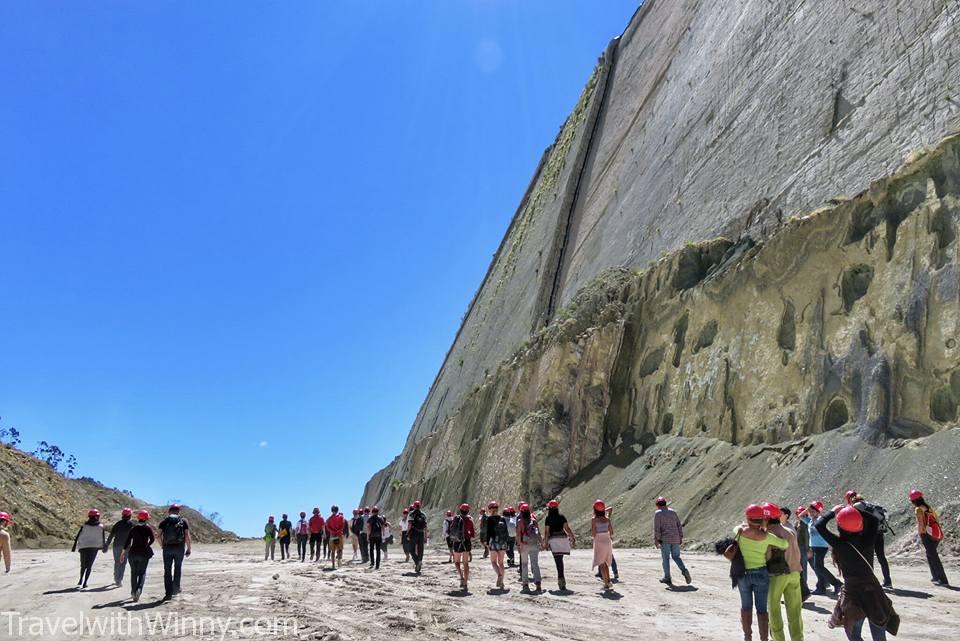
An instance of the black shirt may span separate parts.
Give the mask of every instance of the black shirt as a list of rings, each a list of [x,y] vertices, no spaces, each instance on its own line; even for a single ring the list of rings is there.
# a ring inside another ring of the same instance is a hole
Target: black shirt
[[[139,555],[150,555],[151,552],[150,547],[155,539],[153,530],[148,524],[137,524],[130,529],[129,533],[124,546],[130,556]]]
[[[827,512],[816,521],[815,526],[817,530],[832,548],[835,559],[845,580],[873,577],[874,546],[879,528],[879,521],[871,515],[861,511],[864,525],[862,533],[853,535],[837,536],[826,527],[835,516],[833,512]]]
[[[136,524],[130,517],[125,517],[114,524],[110,530],[110,534],[107,542],[108,546],[112,541],[114,546],[118,548],[124,547],[130,532]]]
[[[164,541],[163,544],[166,547],[181,545],[185,545],[186,534],[189,527],[187,520],[176,515],[170,515],[161,521],[158,525],[158,529],[163,536]],[[184,542],[173,543],[176,536],[176,528],[178,523],[181,523],[184,531]]]
[[[549,531],[551,537],[562,536],[566,536],[564,529],[564,525],[568,522],[565,516],[556,511],[550,510],[544,522]]]
[[[288,520],[284,519],[279,522],[278,526],[279,530],[286,530],[286,535],[279,537],[282,538],[289,538],[291,534],[292,530],[292,523]]]

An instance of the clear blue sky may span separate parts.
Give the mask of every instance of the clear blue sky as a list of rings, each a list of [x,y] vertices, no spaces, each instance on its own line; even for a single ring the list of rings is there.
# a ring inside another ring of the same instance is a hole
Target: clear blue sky
[[[44,438],[79,457],[79,472],[158,503],[175,497],[223,514],[225,526],[243,534],[257,533],[266,515],[338,503],[352,509],[367,479],[397,454],[543,150],[553,140],[605,45],[626,26],[638,0],[441,0],[403,2],[5,2],[0,8],[0,423],[20,428],[27,447]]]

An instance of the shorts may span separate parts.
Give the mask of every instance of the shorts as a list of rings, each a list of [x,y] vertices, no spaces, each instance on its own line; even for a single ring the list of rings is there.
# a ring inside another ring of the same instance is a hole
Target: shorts
[[[330,550],[334,551],[338,551],[342,550],[343,542],[342,538],[338,537],[331,537],[329,540],[329,546]]]
[[[446,542],[448,549],[452,550],[453,548],[453,542],[450,537],[446,537]]]
[[[509,548],[506,542],[498,542],[493,539],[489,539],[489,547],[491,551],[505,551]]]
[[[452,542],[451,547],[454,554],[469,553],[472,549],[472,544],[470,540],[467,540],[459,542]]]

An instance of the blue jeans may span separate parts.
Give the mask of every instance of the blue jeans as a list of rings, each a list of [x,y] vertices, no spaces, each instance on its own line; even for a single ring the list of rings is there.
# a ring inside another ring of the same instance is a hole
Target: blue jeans
[[[766,568],[750,570],[737,582],[741,600],[741,610],[750,611],[755,607],[757,614],[765,614],[769,611],[767,605],[769,586],[769,575]]]
[[[680,544],[675,544],[661,543],[660,549],[661,553],[664,579],[671,579],[670,566],[670,559],[672,558],[682,573],[687,571],[680,555]]]
[[[852,633],[847,637],[851,641],[863,641],[862,632],[863,625],[866,619],[861,619],[853,625]],[[886,641],[886,634],[885,629],[870,622],[869,625],[873,641]]]

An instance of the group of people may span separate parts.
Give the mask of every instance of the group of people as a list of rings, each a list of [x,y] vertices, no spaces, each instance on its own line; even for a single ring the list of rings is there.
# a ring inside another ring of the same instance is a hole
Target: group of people
[[[154,554],[153,545],[155,541],[161,550],[164,568],[165,600],[169,600],[180,592],[181,571],[184,558],[191,556],[192,542],[188,521],[180,515],[180,505],[174,504],[169,506],[167,516],[158,523],[155,530],[149,523],[151,516],[147,510],[139,510],[134,521],[132,508],[123,508],[119,520],[112,525],[108,535],[101,521],[101,512],[96,509],[88,510],[86,522],[78,529],[71,550],[80,554],[80,571],[77,589],[87,589],[90,576],[98,554],[112,549],[114,562],[114,584],[118,587],[122,586],[126,568],[129,563],[131,579],[131,599],[138,602],[143,590],[149,561]]]
[[[461,504],[456,511],[448,510],[442,524],[442,536],[449,552],[447,562],[453,564],[462,590],[468,591],[475,544],[491,562],[496,575],[496,589],[504,590],[507,567],[517,567],[524,591],[530,591],[531,582],[537,592],[542,591],[542,576],[539,560],[540,551],[548,551],[554,558],[559,590],[566,591],[564,560],[576,544],[576,538],[566,518],[560,511],[558,501],[550,500],[542,522],[526,501],[501,509],[498,501],[492,501],[480,508],[475,520],[468,503]],[[310,520],[303,511],[298,522],[292,524],[285,513],[279,523],[270,515],[264,528],[265,560],[275,560],[275,543],[280,542],[282,560],[292,559],[288,549],[293,537],[297,539],[299,561],[307,561],[306,546],[310,544],[310,561],[329,560],[334,569],[342,562],[343,541],[349,537],[353,545],[353,560],[377,570],[394,541],[393,528],[398,527],[405,562],[413,561],[415,573],[421,573],[425,547],[430,537],[427,518],[418,500],[402,510],[402,516],[396,526],[390,522],[377,506],[354,509],[348,526],[336,505],[331,508],[331,515],[324,520],[316,507]],[[693,581],[680,555],[683,533],[681,519],[667,504],[666,497],[657,497],[654,524],[654,540],[662,554],[664,573],[661,582],[672,585],[670,560],[678,566],[687,583]],[[597,500],[591,524],[594,553],[593,567],[607,590],[618,575],[613,550],[613,509]]]
[[[760,641],[785,641],[785,627],[789,630],[791,641],[803,641],[802,603],[811,595],[826,595],[829,587],[837,600],[828,626],[843,628],[849,641],[862,641],[862,629],[867,622],[874,641],[885,641],[887,631],[896,636],[901,621],[885,591],[893,585],[884,550],[884,534],[892,531],[883,507],[867,501],[855,490],[846,491],[843,503],[827,511],[821,501],[813,501],[794,510],[773,503],[751,504],[744,511],[745,522],[734,529],[734,536],[717,543],[717,551],[731,561],[730,576],[740,595],[740,618],[744,641],[751,641],[755,611]],[[937,550],[943,534],[937,513],[928,505],[921,491],[913,489],[908,495],[915,511],[918,536],[925,550],[934,585],[949,585]],[[809,561],[816,577],[815,589],[810,591],[807,581]],[[843,580],[834,575],[826,565],[827,554],[832,552],[832,561]],[[882,581],[873,574],[874,560],[880,565]],[[828,527],[835,519],[837,528],[836,534]],[[781,602],[787,611],[785,626]]]

